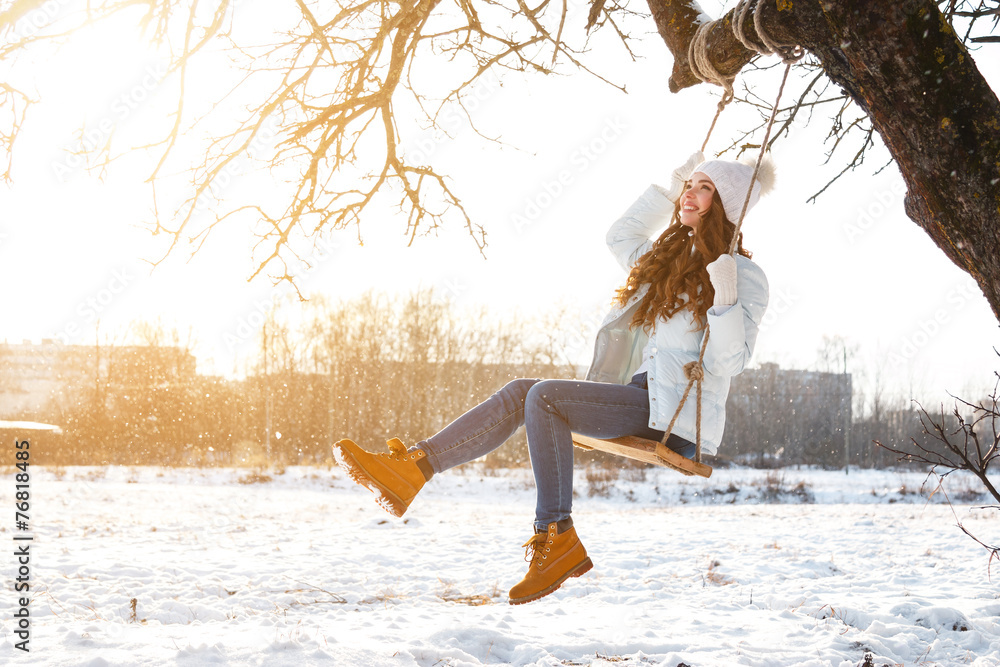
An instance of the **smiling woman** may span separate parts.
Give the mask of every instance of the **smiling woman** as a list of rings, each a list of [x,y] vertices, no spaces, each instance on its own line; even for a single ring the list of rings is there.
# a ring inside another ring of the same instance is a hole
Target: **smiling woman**
[[[722,201],[716,195],[716,189],[711,179],[702,172],[695,172],[691,177],[687,187],[679,202],[680,222],[696,232],[702,218],[707,216],[714,201],[721,207]]]
[[[569,578],[584,575],[593,565],[577,535],[571,515],[573,492],[574,433],[601,439],[635,436],[659,441],[687,459],[703,449],[713,455],[721,442],[725,421],[725,404],[731,377],[741,372],[750,360],[768,300],[767,280],[740,245],[737,226],[728,219],[724,204],[752,193],[750,205],[756,204],[763,188],[753,180],[753,168],[741,163],[704,159],[699,151],[677,170],[668,188],[652,185],[611,227],[606,236],[609,248],[629,277],[598,333],[587,381],[518,378],[432,436],[408,448],[398,439],[389,440],[390,454],[371,454],[347,438],[333,445],[334,457],[353,480],[374,492],[378,503],[391,514],[401,517],[427,481],[437,474],[484,456],[503,445],[523,425],[526,431],[537,495],[533,536],[526,544],[530,564],[527,576],[509,592],[510,604],[523,604],[550,594]],[[692,363],[703,377],[705,404],[685,406]],[[678,201],[696,204],[688,209],[689,224],[682,224]],[[728,254],[731,242],[738,248],[737,260]],[[690,224],[690,215],[699,215],[697,224]],[[652,240],[664,223],[668,228]]]

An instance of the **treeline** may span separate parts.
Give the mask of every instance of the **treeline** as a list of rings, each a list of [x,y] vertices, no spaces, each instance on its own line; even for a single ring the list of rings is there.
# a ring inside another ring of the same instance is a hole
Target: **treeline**
[[[290,325],[279,309],[271,313],[255,342],[257,353],[249,356],[246,379],[232,380],[197,375],[193,364],[162,363],[178,354],[177,335],[144,335],[148,355],[123,357],[129,347],[105,344],[86,362],[91,368],[78,372],[42,413],[20,416],[61,425],[64,433],[39,454],[39,463],[69,464],[250,465],[317,463],[329,459],[331,443],[346,436],[370,449],[383,451],[385,440],[396,436],[409,444],[430,435],[516,377],[571,377],[575,371],[562,363],[556,335],[525,335],[532,331],[546,331],[545,323],[517,316],[499,320],[481,312],[469,315],[426,291],[399,298],[371,295],[337,304],[317,297],[300,306],[296,325]],[[495,466],[528,463],[523,432],[490,457]]]
[[[485,311],[471,314],[425,291],[394,298],[373,294],[337,303],[318,297],[294,306],[295,317],[286,317],[280,308],[270,314],[246,359],[245,378],[236,380],[197,375],[189,343],[157,326],[141,325],[130,345],[106,343],[73,362],[78,365],[42,412],[15,416],[61,425],[62,437],[46,437],[36,462],[54,464],[190,465],[278,465],[323,463],[329,459],[331,443],[346,436],[371,450],[383,451],[385,440],[395,436],[410,444],[429,436],[516,377],[578,377],[585,369],[569,365],[591,341],[593,333],[577,331],[564,311],[542,320],[516,316],[497,319]],[[730,462],[765,467],[805,464],[831,468],[896,466],[896,456],[872,445],[874,439],[904,449],[912,438],[933,447],[933,441],[922,433],[918,412],[889,404],[881,396],[852,415],[850,375],[781,370],[769,363],[734,379],[725,438],[715,465]],[[523,430],[486,460],[494,466],[528,465]],[[577,452],[578,461],[602,459],[602,454]]]

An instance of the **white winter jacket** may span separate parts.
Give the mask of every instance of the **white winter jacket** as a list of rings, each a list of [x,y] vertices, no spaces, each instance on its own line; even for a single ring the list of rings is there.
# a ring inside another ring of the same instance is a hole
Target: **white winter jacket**
[[[664,431],[675,412],[687,383],[683,366],[698,359],[704,331],[696,331],[696,323],[690,311],[685,308],[667,319],[658,319],[649,335],[641,328],[631,329],[629,324],[638,305],[648,289],[649,284],[641,286],[625,306],[614,308],[606,317],[596,336],[594,358],[587,376],[587,380],[627,384],[642,361],[641,357],[649,336],[653,338],[647,378],[649,389],[650,412],[649,427]],[[750,360],[768,298],[767,281],[761,269],[746,257],[736,255],[738,303],[731,307],[712,307],[708,312],[710,335],[703,363],[704,370],[701,431],[703,454],[715,454],[719,446],[725,426],[725,408],[731,377],[741,372]],[[606,240],[617,261],[627,272],[652,246],[653,238],[669,224],[675,205],[658,186],[652,185],[609,230]],[[696,441],[696,394],[694,388],[671,432],[692,442]]]

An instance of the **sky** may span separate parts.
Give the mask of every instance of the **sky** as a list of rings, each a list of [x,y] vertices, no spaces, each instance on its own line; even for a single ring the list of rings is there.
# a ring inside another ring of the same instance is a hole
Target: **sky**
[[[313,254],[315,268],[299,277],[302,291],[347,300],[369,290],[405,294],[416,288],[431,288],[463,309],[487,306],[493,315],[541,314],[563,306],[578,319],[583,336],[568,349],[576,364],[588,363],[592,333],[624,275],[603,244],[605,231],[652,181],[662,183],[700,145],[713,115],[719,89],[702,85],[672,95],[666,87],[672,59],[649,20],[636,63],[606,39],[594,39],[589,61],[629,91],[625,94],[580,71],[566,76],[510,76],[478,87],[468,105],[477,127],[486,135],[501,137],[503,146],[485,140],[463,125],[449,141],[424,134],[409,138],[405,149],[424,152],[450,179],[474,219],[488,231],[485,259],[462,227],[455,225],[407,245],[405,217],[388,210],[365,221],[360,233],[354,229],[327,235]],[[152,268],[167,250],[167,238],[150,234],[149,158],[126,153],[102,179],[81,169],[68,149],[78,145],[81,126],[88,143],[102,143],[113,132],[115,146],[146,141],[166,126],[175,79],[164,76],[163,59],[139,37],[120,30],[90,33],[26,68],[39,98],[14,154],[14,182],[0,189],[0,259],[6,271],[0,338],[9,342],[55,338],[71,344],[90,344],[99,336],[114,335],[136,319],[158,320],[191,334],[203,373],[238,373],[237,356],[249,354],[261,317],[290,292],[263,277],[247,282],[253,268],[249,227],[239,222],[216,231],[193,258],[183,247]],[[829,122],[818,110],[809,127],[799,126],[775,145],[778,187],[746,216],[743,241],[769,279],[771,299],[755,354],[755,363],[774,362],[786,368],[818,368],[817,353],[825,337],[840,336],[852,351],[846,365],[866,392],[879,385],[887,392],[934,403],[955,394],[973,398],[991,389],[1000,366],[998,325],[975,282],[953,264],[903,212],[903,182],[894,165],[876,173],[889,157],[880,145],[862,167],[835,184],[813,204],[805,201],[841,169],[843,154],[825,165]],[[267,172],[237,170],[220,197],[273,201],[276,189]],[[715,130],[710,150],[723,150],[757,117],[754,111],[732,104]],[[188,96],[205,104],[218,92],[219,62],[193,74]],[[756,95],[773,101],[780,71],[752,77]],[[995,91],[1000,83],[1000,65],[985,63],[988,46],[975,57]],[[717,17],[722,4],[705,3],[705,9]]]

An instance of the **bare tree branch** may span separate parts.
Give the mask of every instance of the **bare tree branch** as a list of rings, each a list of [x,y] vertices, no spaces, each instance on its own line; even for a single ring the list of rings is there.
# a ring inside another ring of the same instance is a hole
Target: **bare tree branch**
[[[271,45],[247,43],[233,36],[232,27],[242,11],[230,0],[196,0],[184,4],[169,0],[121,0],[61,18],[58,24],[0,46],[0,62],[46,41],[53,41],[126,12],[134,12],[152,41],[171,51],[168,72],[177,86],[174,108],[164,134],[137,148],[155,153],[155,164],[148,175],[154,210],[151,230],[170,241],[156,265],[183,247],[196,254],[218,225],[241,216],[258,220],[253,277],[266,272],[277,282],[290,281],[289,262],[299,258],[293,245],[318,234],[354,226],[360,230],[360,221],[394,202],[402,217],[409,242],[457,219],[481,253],[486,246],[486,231],[472,220],[453,184],[415,145],[415,125],[447,138],[451,130],[442,119],[454,108],[474,132],[493,142],[477,128],[465,101],[483,85],[494,91],[497,71],[554,73],[560,63],[582,70],[623,91],[580,59],[587,47],[576,48],[564,36],[573,5],[565,0],[530,6],[523,0],[352,0],[333,7],[310,0],[295,0],[299,22]],[[193,66],[216,43],[238,59],[245,74],[229,89],[220,91],[216,105],[267,84],[272,92],[244,106],[243,116],[221,133],[214,129],[198,164],[188,166],[188,192],[180,203],[173,202],[169,175],[198,124],[210,121],[213,112],[197,118],[188,95]],[[253,166],[282,174],[289,192],[282,210],[266,212],[264,203],[239,203],[229,208],[217,201],[224,181],[250,157]],[[430,92],[441,88],[425,74],[433,56],[450,64],[454,82],[443,95]],[[10,28],[40,4],[21,0],[0,15],[0,31]],[[101,170],[118,159],[113,131],[101,147],[86,150]],[[627,36],[603,10],[600,25],[610,23],[627,49]],[[417,107],[421,116],[399,115],[400,105]],[[11,91],[2,93],[0,111],[12,105]],[[263,136],[273,137],[274,145],[259,151]],[[615,3],[608,11],[627,11]],[[15,132],[0,139],[12,142]]]
[[[0,82],[0,145],[7,158],[6,163],[0,176],[5,182],[11,182],[11,171],[13,167],[13,151],[15,143],[22,129],[29,106],[36,101],[31,99],[24,93],[8,84]]]
[[[923,434],[930,436],[930,442],[920,442],[911,437],[911,449],[906,450],[885,445],[876,439],[875,445],[900,456],[898,461],[928,465],[932,473],[939,475],[942,481],[938,488],[943,491],[943,479],[953,472],[963,470],[974,474],[989,494],[1000,504],[1000,493],[989,477],[989,466],[1000,457],[1000,390],[1000,373],[989,399],[977,403],[953,397],[957,401],[951,415],[954,425],[949,427],[942,405],[940,417],[935,419],[918,403]],[[956,515],[956,520],[960,529],[991,552],[991,563],[994,556],[1000,559],[1000,547],[985,544],[969,532]],[[968,419],[960,410],[960,405],[972,411]],[[993,505],[991,509],[1000,510],[1000,505]],[[943,473],[936,472],[939,468],[944,469]]]

